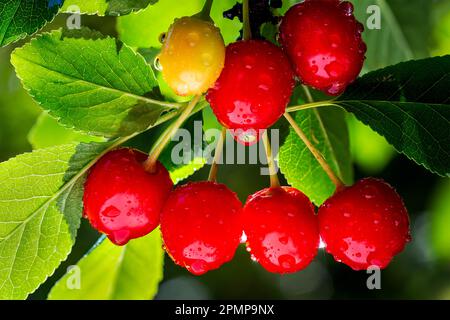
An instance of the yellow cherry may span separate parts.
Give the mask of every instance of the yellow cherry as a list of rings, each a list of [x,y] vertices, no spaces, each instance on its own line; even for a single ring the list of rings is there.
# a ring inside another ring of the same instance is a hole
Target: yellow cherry
[[[200,95],[207,91],[215,82],[219,76],[224,66],[225,54],[225,45],[219,29],[210,22],[194,17],[184,17],[177,20],[172,24],[164,38],[163,46],[160,54],[158,58],[162,69],[162,74],[164,79],[171,88],[180,96]]]

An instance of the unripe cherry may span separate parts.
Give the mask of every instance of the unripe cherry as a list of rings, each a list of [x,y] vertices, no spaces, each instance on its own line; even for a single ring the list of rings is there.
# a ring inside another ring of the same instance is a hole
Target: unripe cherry
[[[212,86],[219,76],[224,65],[225,55],[225,45],[219,29],[211,22],[195,17],[185,17],[175,20],[166,35],[160,55],[158,56],[159,62],[162,68],[162,74],[164,79],[171,88],[180,96],[199,95],[207,91],[208,88]]]

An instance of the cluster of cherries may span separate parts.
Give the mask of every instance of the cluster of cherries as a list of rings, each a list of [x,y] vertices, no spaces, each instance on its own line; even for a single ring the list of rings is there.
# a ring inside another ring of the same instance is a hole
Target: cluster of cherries
[[[305,268],[317,254],[321,238],[328,253],[357,271],[373,265],[384,268],[410,239],[408,214],[402,200],[392,187],[383,181],[371,178],[361,180],[352,186],[339,188],[315,213],[315,207],[301,191],[291,187],[271,187],[250,195],[244,206],[234,193],[224,185],[211,181],[189,183],[175,188],[165,167],[159,161],[149,170],[145,163],[148,155],[136,150],[123,148],[109,152],[98,161],[90,172],[85,185],[84,212],[94,228],[105,234],[117,245],[123,245],[132,239],[144,236],[160,225],[165,250],[177,264],[198,275],[217,268],[231,260],[240,243],[245,241],[251,256],[270,272],[291,273]],[[305,84],[333,95],[340,94],[359,75],[367,48],[361,38],[362,26],[354,17],[352,4],[338,0],[307,0],[292,7],[283,18],[280,28],[280,41],[282,48],[263,40],[245,40],[234,43],[225,48],[220,32],[212,23],[194,16],[177,19],[167,33],[159,59],[165,81],[178,95],[200,95],[207,91],[206,97],[218,119],[224,127],[241,132],[236,137],[239,142],[246,144],[260,137],[249,134],[253,130],[266,129],[275,123],[284,113],[295,85],[295,75]]]

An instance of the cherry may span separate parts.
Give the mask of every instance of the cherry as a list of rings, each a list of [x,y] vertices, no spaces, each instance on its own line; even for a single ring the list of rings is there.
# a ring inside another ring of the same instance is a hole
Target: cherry
[[[147,155],[137,150],[123,148],[106,153],[91,169],[85,184],[84,199],[84,213],[94,228],[107,235],[110,240],[117,245],[124,245],[131,239],[141,237],[149,233],[158,226],[160,212],[171,190],[173,185],[168,172],[163,165],[157,162],[154,174],[146,172],[142,164],[147,159]]]
[[[247,246],[252,255],[266,270],[276,273],[290,273],[298,271],[307,267],[316,255],[319,247],[319,235],[318,222],[314,212],[314,207],[307,197],[297,189],[289,187],[277,187],[264,189],[250,196],[245,204],[243,212],[243,221],[244,231],[247,237]]]
[[[232,129],[237,140],[244,144],[250,144],[256,142],[259,138],[258,132],[267,128],[275,123],[283,114],[289,101],[295,84],[294,75],[289,61],[280,48],[266,41],[256,40],[234,42],[226,48],[225,66],[219,78],[213,87],[209,89],[206,97],[219,121],[225,128]]]
[[[363,25],[356,20],[353,14],[353,7],[350,2],[337,0],[307,0],[290,8],[284,17],[280,26],[280,41],[294,65],[296,73],[302,82],[331,95],[340,95],[350,83],[356,79],[362,68],[367,48],[360,35],[364,29]]]
[[[163,45],[162,50],[158,58],[162,68],[162,75],[167,84],[180,96],[199,95],[207,91],[208,88],[212,86],[219,76],[224,65],[225,55],[225,45],[219,29],[210,22],[194,17],[184,17],[176,20],[170,27]]]
[[[393,188],[384,181],[372,178],[366,178],[353,185],[338,192],[324,203],[320,208],[318,213],[321,237],[326,245],[326,250],[338,261],[346,264],[355,270],[364,270],[373,265],[384,269],[394,256],[403,250],[405,245],[411,238],[409,232],[409,220],[407,211],[400,197]]]
[[[239,244],[242,233],[242,228],[239,222],[242,209],[242,205],[237,196],[224,185],[211,182],[195,182],[177,187],[171,194],[165,205],[161,215],[161,228],[165,249],[176,264],[184,267],[194,275],[200,275],[217,268],[232,259]]]

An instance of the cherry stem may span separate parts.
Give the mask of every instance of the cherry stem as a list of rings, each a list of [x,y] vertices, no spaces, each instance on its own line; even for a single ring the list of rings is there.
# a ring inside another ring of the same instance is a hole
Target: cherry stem
[[[190,115],[199,101],[201,97],[199,94],[192,99],[174,123],[171,125],[169,130],[160,138],[155,146],[152,150],[149,156],[143,165],[145,170],[150,173],[153,173],[156,167],[157,160],[164,149],[171,139],[176,133],[179,128]]]
[[[296,133],[299,137],[305,144],[310,151],[319,163],[330,179],[336,187],[336,191],[337,191],[345,187],[344,183],[342,181],[333,171],[324,158],[320,151],[316,149],[306,136],[302,129],[298,125],[289,113],[285,112],[284,116],[290,124]]]
[[[243,40],[250,40],[252,37],[252,35],[250,23],[250,15],[249,4],[249,0],[243,0]]]
[[[270,185],[273,189],[274,188],[280,187],[280,183],[278,177],[276,167],[272,153],[270,143],[268,138],[267,129],[263,134],[262,138],[265,149],[267,160],[269,166],[270,180]]]
[[[308,87],[304,85],[302,85],[303,90],[305,93],[307,100],[308,103],[313,103],[314,101],[314,100],[310,91]]]
[[[213,2],[213,0],[206,0],[204,5],[201,11],[195,15],[197,17],[201,19],[211,21],[212,23],[212,19],[210,15]]]
[[[218,141],[216,147],[213,162],[212,162],[209,174],[208,181],[216,182],[217,180],[218,165],[221,155],[222,157],[224,142],[226,138],[226,133],[227,131],[225,127],[223,127]]]
[[[286,109],[287,112],[295,112],[301,110],[316,108],[321,107],[325,107],[329,106],[340,107],[339,105],[335,104],[330,100],[331,101],[322,101],[310,103],[308,103],[301,105],[291,106]]]

